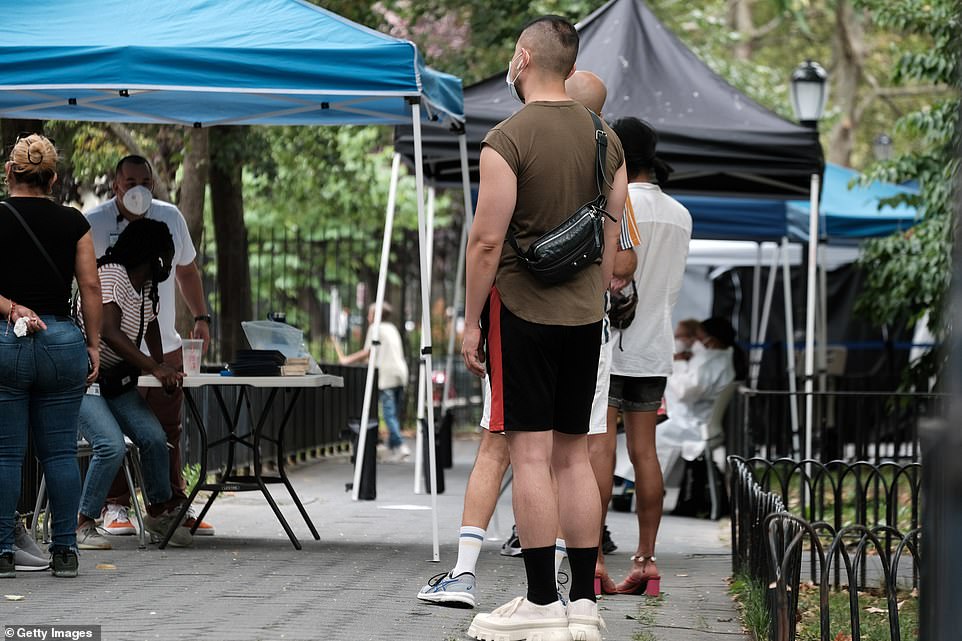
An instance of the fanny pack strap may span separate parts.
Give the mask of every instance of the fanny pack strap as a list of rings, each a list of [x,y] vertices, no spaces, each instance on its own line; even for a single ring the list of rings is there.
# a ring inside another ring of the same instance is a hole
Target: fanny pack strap
[[[586,108],[593,122],[595,130],[596,151],[595,168],[596,187],[599,193],[595,200],[599,208],[605,210],[606,200],[603,190],[603,186],[610,186],[605,175],[605,163],[607,156],[608,138],[600,119],[594,112]],[[523,257],[524,253],[521,249],[513,232],[509,230],[507,240],[518,255]]]

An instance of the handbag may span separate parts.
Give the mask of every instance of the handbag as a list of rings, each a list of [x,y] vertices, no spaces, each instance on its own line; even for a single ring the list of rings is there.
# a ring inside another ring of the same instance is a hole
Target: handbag
[[[527,270],[543,283],[551,285],[565,282],[586,267],[599,261],[604,251],[604,217],[617,221],[605,209],[607,202],[602,186],[608,184],[605,175],[608,139],[598,116],[589,110],[595,127],[596,153],[596,180],[598,195],[595,199],[583,205],[569,218],[537,239],[525,250],[521,249],[513,232],[509,232],[508,241]]]
[[[608,316],[611,327],[620,330],[624,330],[630,325],[634,318],[638,300],[638,295],[634,280],[630,285],[631,292],[628,295],[621,292],[612,293],[610,308],[608,312]]]
[[[120,363],[100,371],[97,380],[101,396],[105,398],[114,398],[136,387],[141,373],[141,368],[122,360]],[[140,306],[141,316],[137,339],[134,344],[139,347],[143,338],[145,321],[143,301],[142,300]]]

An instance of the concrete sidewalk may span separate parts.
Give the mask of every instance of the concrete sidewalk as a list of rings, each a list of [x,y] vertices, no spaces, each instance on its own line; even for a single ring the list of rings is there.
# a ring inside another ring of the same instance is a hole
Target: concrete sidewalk
[[[422,603],[414,597],[428,578],[453,566],[464,489],[476,446],[475,441],[456,441],[454,468],[446,471],[447,490],[438,500],[441,541],[441,564],[431,563],[430,496],[413,495],[413,464],[381,464],[378,468],[378,500],[353,503],[343,487],[353,473],[347,461],[328,461],[302,466],[291,473],[292,481],[322,537],[315,542],[282,485],[270,487],[305,549],[294,550],[260,493],[241,493],[219,497],[207,518],[218,528],[215,537],[196,537],[193,548],[138,551],[134,537],[117,537],[113,551],[82,552],[80,578],[72,580],[54,579],[47,573],[19,573],[16,579],[0,581],[0,594],[23,596],[19,601],[0,600],[0,624],[102,625],[104,641],[151,639],[355,641],[381,639],[448,641],[467,639],[466,631],[475,611],[487,611],[523,592],[524,574],[522,559],[499,556],[501,540],[486,543],[478,565],[480,610],[451,609]],[[621,641],[745,639],[724,580],[730,572],[729,550],[721,539],[728,533],[725,523],[666,517],[662,525],[657,553],[662,578],[662,597],[612,596],[599,603],[608,628],[604,639]],[[616,582],[628,571],[636,533],[635,515],[614,512],[607,522],[619,549],[607,559]],[[505,496],[488,536],[506,537],[512,524],[510,497]]]

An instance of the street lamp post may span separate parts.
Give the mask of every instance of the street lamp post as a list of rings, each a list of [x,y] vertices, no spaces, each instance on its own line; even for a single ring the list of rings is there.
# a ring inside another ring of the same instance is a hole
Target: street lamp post
[[[890,160],[893,155],[892,141],[891,137],[884,133],[882,133],[875,137],[872,145],[873,155],[876,160],[881,162]]]
[[[805,347],[805,415],[806,419],[805,446],[804,459],[812,459],[813,414],[815,326],[816,298],[816,284],[818,259],[819,193],[819,174],[814,172],[811,176],[810,197],[810,213],[808,247],[808,260]],[[791,98],[796,117],[803,125],[810,127],[817,132],[818,121],[823,114],[828,95],[827,74],[822,66],[812,60],[806,60],[795,69],[791,76]],[[824,348],[824,339],[821,343]]]

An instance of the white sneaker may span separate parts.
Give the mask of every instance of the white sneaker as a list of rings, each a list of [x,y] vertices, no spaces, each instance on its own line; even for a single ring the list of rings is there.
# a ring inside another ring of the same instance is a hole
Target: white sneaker
[[[136,534],[136,530],[129,518],[127,507],[122,505],[109,503],[102,511],[102,531],[107,534],[112,535],[132,535]]]
[[[518,597],[488,614],[477,614],[468,629],[469,636],[482,641],[522,641],[528,639],[537,639],[541,641],[573,641],[564,607],[557,601],[547,605],[537,605],[530,602],[524,597]]]
[[[580,599],[567,604],[568,627],[574,641],[602,641],[601,629],[607,629],[598,612],[597,602],[588,599]]]

